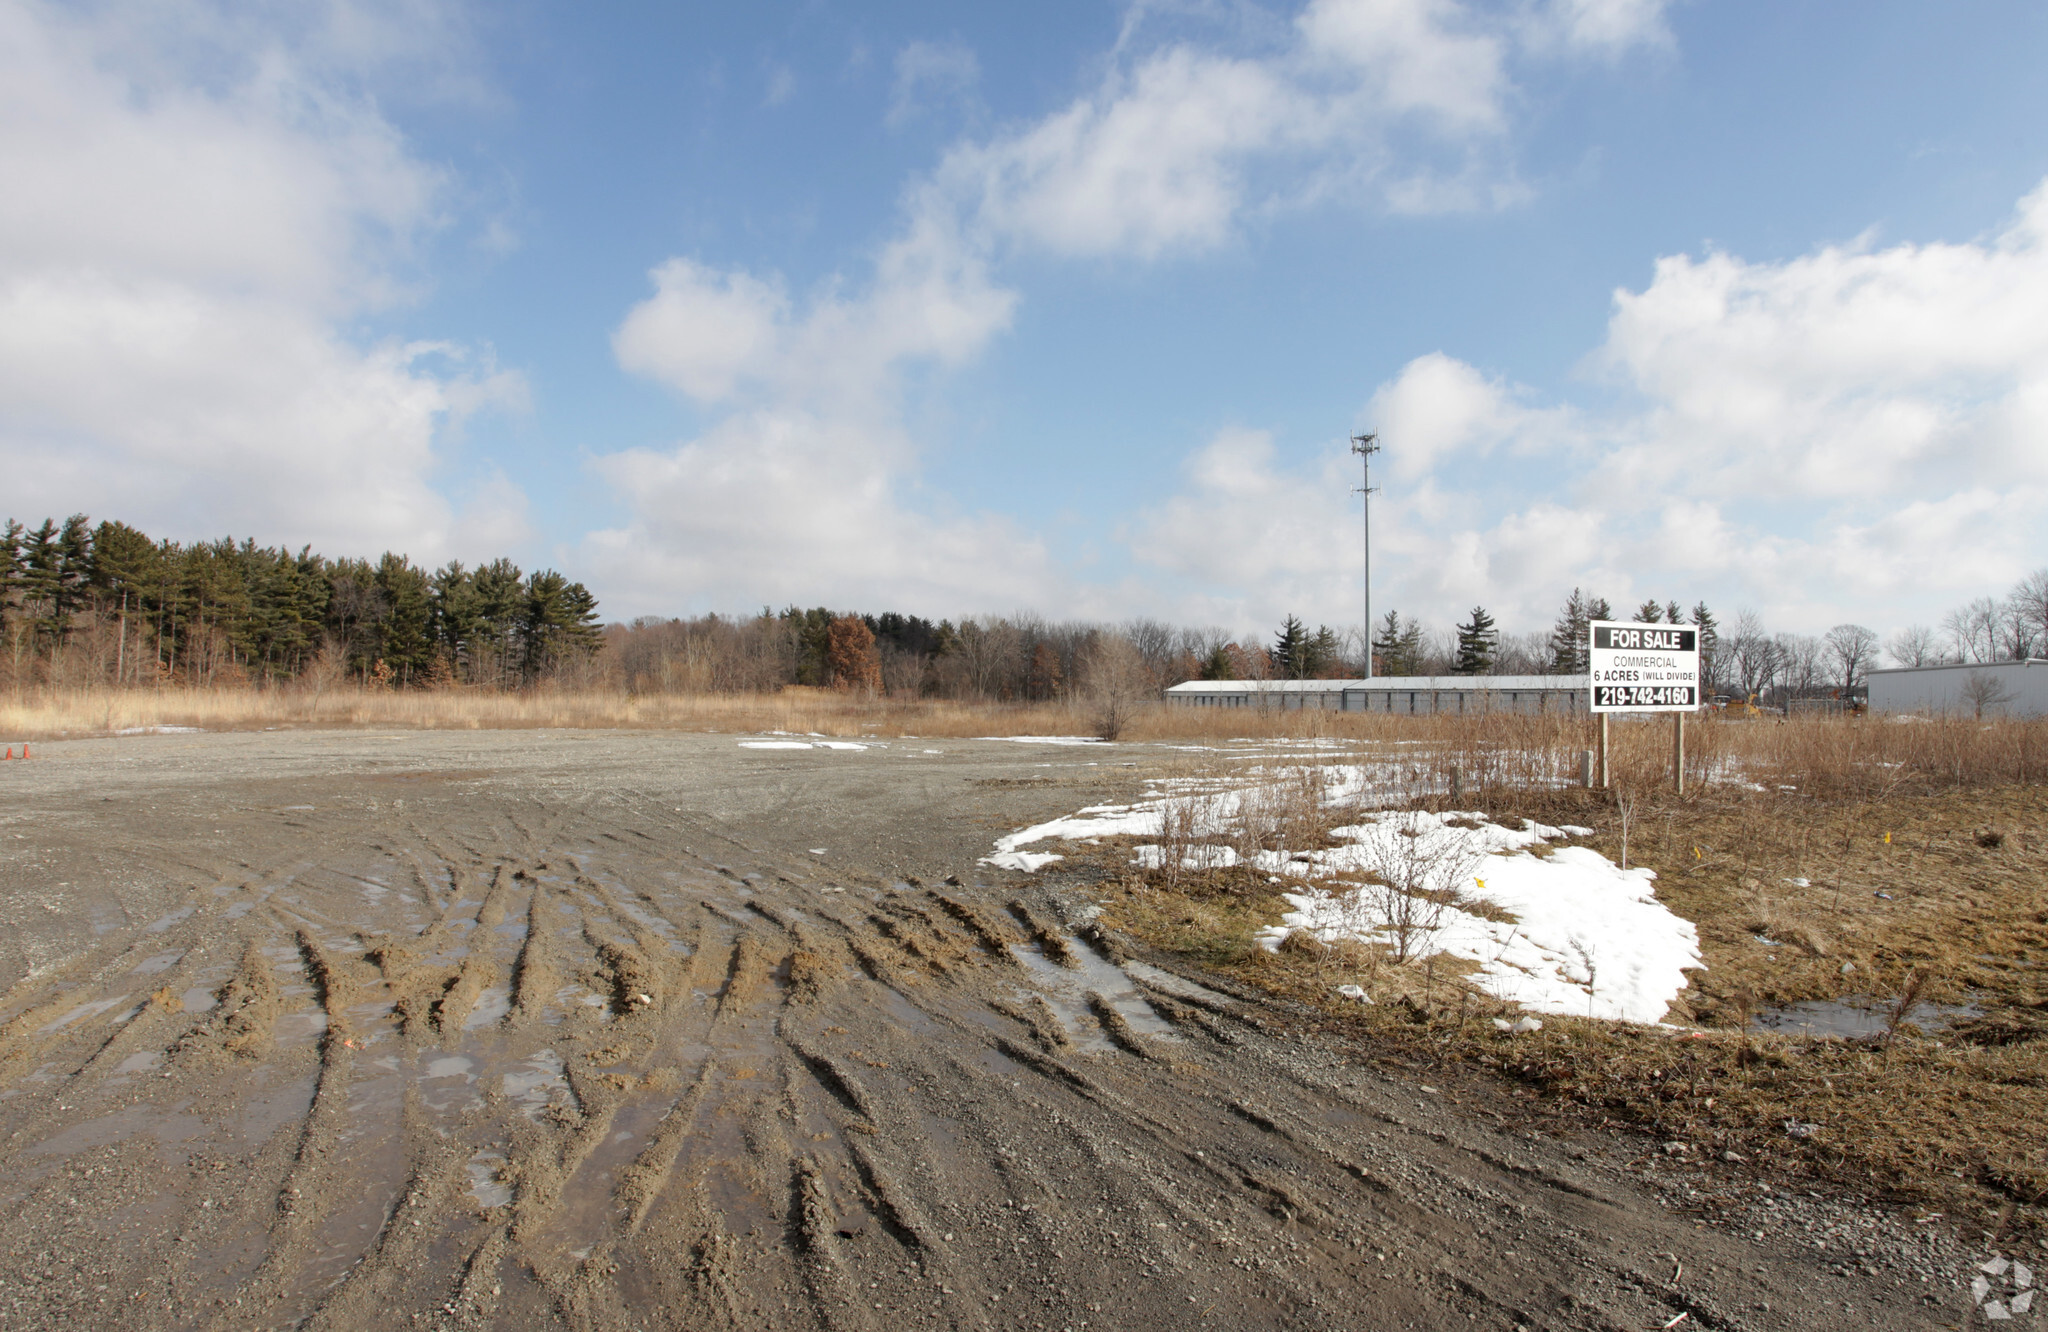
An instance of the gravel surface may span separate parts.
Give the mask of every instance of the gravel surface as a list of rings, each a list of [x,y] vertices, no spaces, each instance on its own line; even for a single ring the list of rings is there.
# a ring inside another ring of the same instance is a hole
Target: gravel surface
[[[943,740],[804,750],[741,748],[738,737],[625,732],[180,734],[47,744],[0,778],[0,1327],[1141,1328],[1930,1328],[1978,1322],[1967,1283],[1979,1261],[1944,1229],[1847,1200],[1770,1193],[1729,1166],[1649,1151],[1636,1137],[1532,1137],[1490,1110],[1486,1086],[1433,1087],[1374,1067],[1360,1049],[1297,1029],[1290,1013],[1157,956],[1116,963],[1120,941],[1083,939],[1088,886],[977,867],[999,834],[1132,791],[1164,751]]]

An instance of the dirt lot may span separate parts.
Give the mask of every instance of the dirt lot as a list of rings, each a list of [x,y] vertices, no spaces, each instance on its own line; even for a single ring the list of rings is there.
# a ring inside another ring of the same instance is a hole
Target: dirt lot
[[[1145,1328],[1922,1328],[1964,1325],[1976,1235],[1646,1151],[1644,1137],[1580,1127],[1531,1132],[1499,1079],[1402,1074],[1357,1034],[1180,964],[1075,932],[1091,905],[1086,875],[1031,880],[975,867],[999,833],[1133,791],[1165,750],[902,739],[861,749],[748,749],[727,735],[534,732],[189,735],[38,744],[36,760],[0,767],[0,1327]],[[1704,1217],[1692,1203],[1708,1173],[1751,1202]]]

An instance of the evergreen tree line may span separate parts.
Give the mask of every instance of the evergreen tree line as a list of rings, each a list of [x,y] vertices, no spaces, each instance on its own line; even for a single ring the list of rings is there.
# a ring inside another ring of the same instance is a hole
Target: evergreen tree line
[[[223,685],[355,681],[394,688],[470,684],[512,688],[588,671],[603,643],[595,599],[584,587],[549,569],[526,574],[503,558],[472,570],[454,562],[431,572],[389,552],[374,563],[228,539],[186,545],[152,538],[125,524],[76,516],[30,529],[11,519],[0,532],[0,666],[12,684]]]

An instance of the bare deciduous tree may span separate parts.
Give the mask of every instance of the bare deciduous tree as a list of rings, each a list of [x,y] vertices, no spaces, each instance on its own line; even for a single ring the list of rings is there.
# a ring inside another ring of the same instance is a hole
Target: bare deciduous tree
[[[1744,609],[1737,613],[1733,633],[1725,642],[1724,656],[1734,669],[1738,686],[1745,698],[1753,698],[1768,690],[1780,671],[1784,655],[1780,644],[1771,637],[1755,611]]]
[[[2028,640],[2026,650],[2018,655],[2029,656],[2048,653],[2048,566],[2036,570],[2022,578],[2009,593],[2006,601],[2008,617],[2024,626]]]
[[[1838,686],[1845,692],[1859,685],[1875,659],[1878,641],[1876,633],[1863,626],[1854,624],[1840,624],[1830,629],[1824,638],[1828,659]]]
[[[1937,664],[1942,660],[1938,636],[1931,628],[1920,625],[1912,625],[1893,634],[1886,644],[1887,654],[1900,665],[1907,667],[1919,667]]]
[[[1808,694],[1816,688],[1821,678],[1824,646],[1820,639],[1808,635],[1780,634],[1773,639],[1779,653],[1779,680],[1794,697]]]
[[[1943,618],[1942,629],[1958,661],[1981,663],[1996,660],[2001,617],[2000,604],[1990,597],[1979,597],[1953,610]]]
[[[1971,671],[1966,677],[1959,691],[1962,702],[1971,708],[1975,719],[1981,721],[1987,709],[1996,710],[2013,701],[2013,695],[1997,677],[1986,671]]]
[[[1087,650],[1083,664],[1083,695],[1088,704],[1094,730],[1098,738],[1111,742],[1118,739],[1138,709],[1150,699],[1154,690],[1149,670],[1136,647],[1120,635],[1102,634]]]

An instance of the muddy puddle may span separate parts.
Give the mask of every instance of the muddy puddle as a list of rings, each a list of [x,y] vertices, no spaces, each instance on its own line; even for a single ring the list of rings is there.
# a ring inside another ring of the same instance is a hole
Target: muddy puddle
[[[1884,1001],[1857,996],[1829,1001],[1803,1001],[1763,1011],[1753,1018],[1755,1028],[1790,1034],[1850,1040],[1860,1040],[1884,1037],[1892,1022],[1892,1006]],[[1924,1002],[1913,1005],[1900,1019],[1901,1025],[1911,1024],[1928,1033],[1937,1032],[1954,1023],[1982,1015],[1983,1010],[1975,1004],[1945,1005]]]
[[[1076,936],[1065,936],[1066,952],[1076,965],[1067,966],[1048,958],[1039,943],[1012,944],[1009,951],[1030,972],[1031,990],[1019,992],[1019,998],[1042,997],[1058,1017],[1075,1047],[1088,1054],[1112,1053],[1115,1048],[1092,1007],[1099,999],[1123,1018],[1133,1033],[1148,1039],[1175,1042],[1181,1038],[1147,1001],[1133,977]]]

